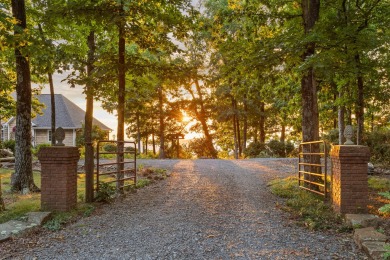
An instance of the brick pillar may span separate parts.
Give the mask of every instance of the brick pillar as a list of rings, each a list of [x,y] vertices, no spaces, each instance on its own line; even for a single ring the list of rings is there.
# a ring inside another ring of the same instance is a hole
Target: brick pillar
[[[364,213],[367,211],[368,195],[368,168],[367,164],[370,158],[370,152],[368,147],[357,145],[337,145],[332,147],[330,154],[332,165],[332,198],[334,211],[341,214],[352,213]]]
[[[76,206],[77,200],[77,163],[80,157],[79,151],[77,147],[51,146],[53,147],[45,147],[41,148],[38,154],[38,158],[41,164],[41,210],[58,211],[68,211]]]

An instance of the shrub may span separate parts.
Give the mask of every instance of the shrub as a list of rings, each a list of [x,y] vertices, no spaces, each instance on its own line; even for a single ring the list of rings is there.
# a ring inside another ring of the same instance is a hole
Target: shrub
[[[378,163],[389,164],[390,160],[390,130],[384,129],[380,130],[377,130],[372,132],[367,135],[366,144],[370,147],[371,153],[371,160]]]
[[[198,158],[216,158],[217,155],[215,149],[214,151],[210,150],[214,147],[208,147],[208,145],[205,138],[195,138],[189,142],[188,145],[188,150],[194,153],[195,153]]]
[[[286,149],[285,151],[286,146],[284,142],[281,142],[276,140],[272,140],[268,142],[267,147],[268,147],[270,151],[272,156],[277,157],[285,157],[286,155]]]
[[[49,147],[52,145],[49,143],[44,143],[42,144],[38,144],[37,146],[32,149],[32,154],[35,156],[37,156],[38,153],[41,148],[45,147]]]
[[[125,147],[125,152],[135,152],[135,148],[132,146],[129,146]],[[115,148],[116,150],[116,147]]]
[[[117,148],[117,146],[116,145],[111,143],[108,143],[103,145],[103,150],[106,152],[116,152]]]
[[[4,149],[8,149],[12,151],[14,155],[15,153],[15,142],[16,144],[15,140],[9,140],[2,142],[2,146]]]
[[[109,183],[100,182],[99,185],[99,189],[96,194],[95,201],[100,202],[108,202],[112,199],[116,192],[116,188],[112,185]]]
[[[259,157],[260,153],[266,151],[266,146],[264,143],[256,142],[251,142],[243,152],[246,157],[252,158]]]
[[[137,159],[154,159],[158,158],[158,154],[157,153],[155,154],[154,155],[152,151],[148,151],[147,154],[142,153],[138,154],[137,155]]]
[[[310,229],[315,230],[337,229],[337,230],[341,231],[345,230],[341,217],[333,212],[329,204],[325,203],[322,197],[299,188],[297,178],[296,176],[291,176],[283,179],[275,179],[268,184],[272,193],[280,197],[285,198],[285,206],[282,206],[283,209],[293,214],[298,223]]]
[[[244,154],[245,156],[250,158],[269,157],[287,157],[293,155],[296,150],[293,143],[289,142],[283,142],[276,140],[272,140],[267,143],[266,144],[258,142],[254,142],[248,145],[248,147],[244,150]]]
[[[322,136],[322,139],[327,143],[334,144],[338,144],[339,142],[339,130],[337,129],[333,129],[331,130]]]

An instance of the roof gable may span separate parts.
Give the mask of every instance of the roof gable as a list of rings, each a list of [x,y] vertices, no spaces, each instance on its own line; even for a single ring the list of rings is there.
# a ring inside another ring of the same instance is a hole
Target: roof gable
[[[61,94],[55,94],[56,127],[68,128],[73,129],[81,129],[85,119],[85,111],[80,108],[75,104]],[[42,103],[46,106],[42,110],[42,115],[37,115],[32,121],[36,128],[51,128],[51,101],[50,94],[35,95],[41,104]],[[99,127],[103,130],[113,130],[108,127],[93,117],[93,125],[97,125]]]

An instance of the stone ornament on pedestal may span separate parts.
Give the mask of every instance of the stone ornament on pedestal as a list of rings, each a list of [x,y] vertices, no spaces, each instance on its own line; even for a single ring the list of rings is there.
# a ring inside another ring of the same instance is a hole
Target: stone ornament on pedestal
[[[63,140],[65,139],[65,132],[63,128],[62,127],[58,127],[55,132],[54,135],[54,139],[55,137],[56,142],[55,146],[65,146],[65,144],[63,144]]]
[[[346,143],[345,141],[344,145],[354,145],[353,141],[351,140],[353,137],[353,129],[351,125],[347,125],[344,130],[344,136],[346,139]]]

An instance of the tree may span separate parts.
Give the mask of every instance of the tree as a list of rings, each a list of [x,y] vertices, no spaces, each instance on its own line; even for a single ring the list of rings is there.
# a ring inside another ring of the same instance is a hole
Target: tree
[[[319,121],[318,108],[317,87],[317,83],[315,79],[314,68],[310,65],[303,73],[301,81],[302,109],[302,140],[305,142],[319,140]],[[306,37],[310,34],[319,18],[320,8],[320,0],[303,0],[301,5],[302,9],[303,27],[305,35]],[[306,44],[302,58],[304,62],[315,54],[315,43],[308,41]]]
[[[107,131],[105,131],[101,129],[96,125],[93,125],[91,133],[91,138],[90,142],[92,143],[92,146],[96,146],[97,141],[104,140],[106,139],[107,135]],[[77,133],[76,140],[76,146],[81,147],[81,146],[85,146],[86,139],[85,138],[85,130],[86,132],[85,124],[83,124],[82,127],[81,131]]]
[[[12,191],[19,191],[25,194],[31,192],[38,191],[38,189],[34,183],[32,171],[31,138],[31,85],[30,68],[26,51],[23,43],[23,39],[26,35],[25,31],[27,27],[26,19],[25,0],[12,0],[12,13],[17,22],[14,29],[15,41],[16,77],[16,130],[15,167],[15,171],[12,175],[11,180]]]

